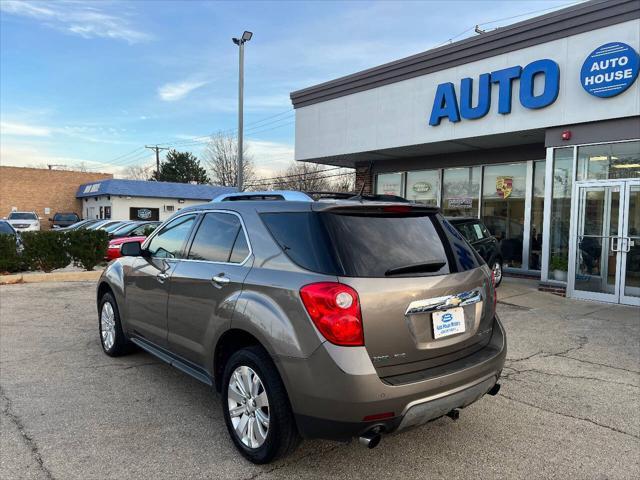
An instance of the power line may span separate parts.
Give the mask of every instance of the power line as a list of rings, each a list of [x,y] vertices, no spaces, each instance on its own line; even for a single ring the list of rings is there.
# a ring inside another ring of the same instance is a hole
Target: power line
[[[158,179],[160,174],[160,165],[159,152],[162,150],[169,150],[169,148],[164,147],[160,147],[157,145],[153,146],[145,146],[146,149],[154,150],[155,152],[156,164],[156,179]]]

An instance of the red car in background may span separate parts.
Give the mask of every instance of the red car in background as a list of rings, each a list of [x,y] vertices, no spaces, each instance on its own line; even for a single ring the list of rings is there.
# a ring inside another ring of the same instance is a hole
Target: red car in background
[[[109,241],[107,252],[105,258],[108,261],[121,257],[120,250],[122,244],[126,242],[137,241],[141,243],[148,237],[144,236],[136,236],[134,237],[127,237],[115,238]]]

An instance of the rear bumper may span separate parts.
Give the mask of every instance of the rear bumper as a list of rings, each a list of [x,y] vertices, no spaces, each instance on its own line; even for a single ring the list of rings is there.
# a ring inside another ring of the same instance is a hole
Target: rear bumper
[[[506,339],[503,329],[497,317],[489,345],[458,362],[459,369],[452,369],[450,365],[434,368],[420,381],[399,385],[390,385],[375,373],[351,374],[341,370],[328,351],[321,347],[310,358],[302,360],[280,359],[279,364],[289,395],[299,431],[303,437],[329,439],[343,441],[362,434],[375,427],[386,433],[402,430],[441,417],[453,409],[465,407],[478,400],[497,383],[506,358]],[[374,421],[363,421],[366,416],[394,413],[392,417]]]

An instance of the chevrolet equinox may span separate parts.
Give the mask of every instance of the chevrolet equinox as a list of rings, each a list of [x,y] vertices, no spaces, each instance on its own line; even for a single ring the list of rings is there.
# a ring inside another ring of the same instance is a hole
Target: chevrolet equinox
[[[107,356],[120,356],[137,346],[218,390],[228,432],[240,453],[254,463],[267,463],[292,451],[304,437],[347,441],[356,437],[371,449],[386,435],[447,415],[455,420],[460,410],[488,393],[495,396],[506,353],[506,336],[494,309],[496,300],[492,272],[465,239],[436,209],[411,203],[367,201],[361,196],[346,200],[324,199],[317,201],[299,191],[227,194],[209,203],[179,210],[142,243],[124,243],[121,257],[108,265],[97,285],[100,342]]]

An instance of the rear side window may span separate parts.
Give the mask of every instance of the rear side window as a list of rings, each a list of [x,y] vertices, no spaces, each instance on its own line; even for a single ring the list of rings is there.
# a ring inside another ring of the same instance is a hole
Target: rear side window
[[[265,213],[260,216],[275,240],[290,259],[299,266],[311,271],[333,275],[339,275],[343,274],[337,263],[330,244],[330,240],[318,214],[310,212],[287,212],[285,213]]]
[[[188,257],[188,259],[230,263],[241,263],[248,254],[248,248],[240,220],[236,215],[215,212],[205,214],[193,240]]]

